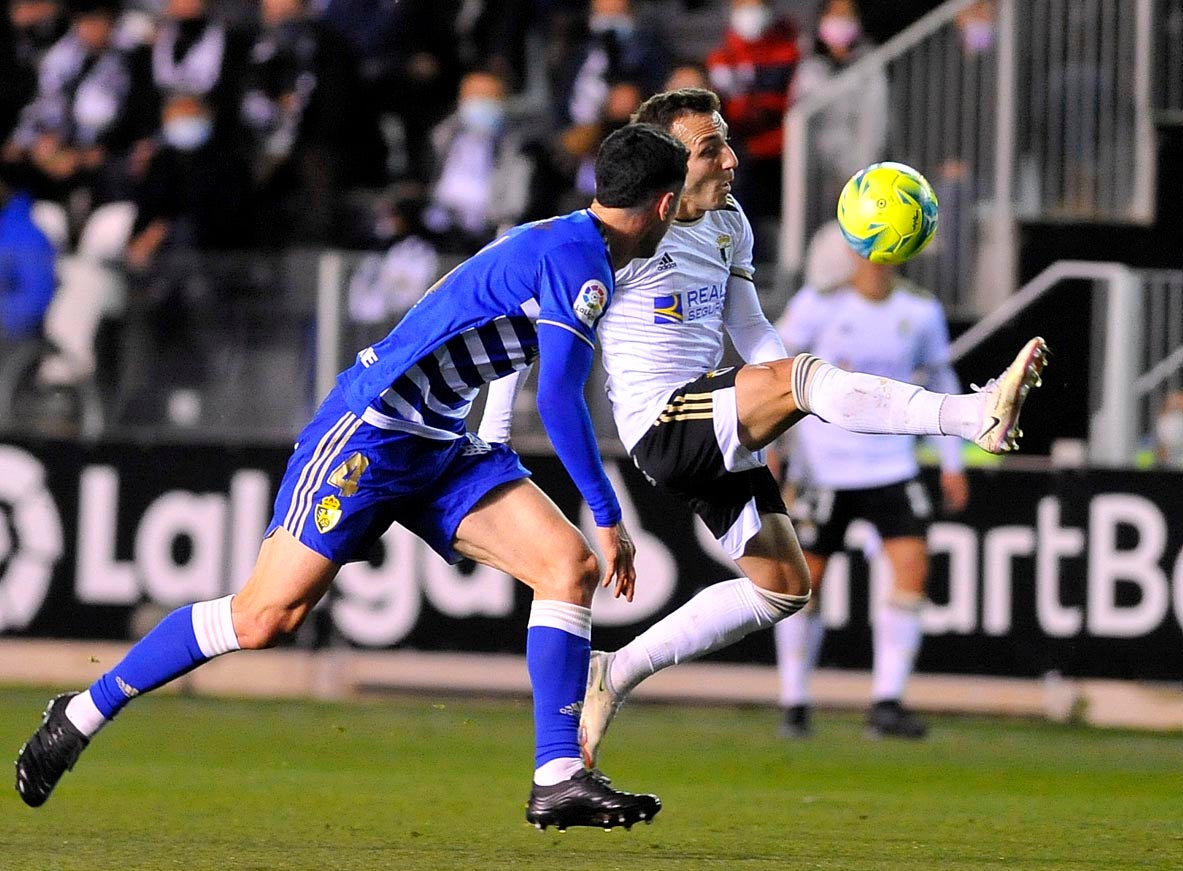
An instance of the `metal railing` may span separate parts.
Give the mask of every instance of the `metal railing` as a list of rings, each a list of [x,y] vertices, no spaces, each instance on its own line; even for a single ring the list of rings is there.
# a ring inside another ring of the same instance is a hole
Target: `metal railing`
[[[990,45],[970,42],[960,26],[975,0],[950,0],[794,105],[785,119],[784,207],[779,262],[781,273],[799,276],[812,232],[833,216],[836,188],[844,180],[837,168],[820,147],[831,110],[887,79],[887,103],[879,108],[861,101],[859,111],[881,111],[887,114],[887,134],[879,156],[912,164],[929,176],[941,202],[940,228],[929,250],[903,268],[906,276],[935,291],[952,314],[979,317],[1016,289],[1017,219],[1145,223],[1153,218],[1156,157],[1151,99],[1156,0],[996,0],[995,37]]]
[[[1183,124],[1183,0],[1155,0],[1154,14],[1155,54],[1153,85],[1153,103],[1156,121],[1166,124]]]
[[[1060,261],[1045,269],[997,308],[950,344],[951,357],[955,363],[1044,296],[1071,282],[1084,280],[1093,282],[1093,343],[1087,380],[1090,387],[1088,446],[1088,462],[1093,465],[1121,467],[1133,464],[1145,434],[1153,431],[1154,420],[1169,391],[1183,389],[1183,270],[1136,270],[1118,262]]]

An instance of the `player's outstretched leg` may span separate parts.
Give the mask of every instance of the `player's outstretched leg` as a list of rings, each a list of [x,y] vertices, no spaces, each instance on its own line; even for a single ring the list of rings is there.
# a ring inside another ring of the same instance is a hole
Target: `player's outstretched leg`
[[[983,387],[970,394],[947,394],[931,392],[915,385],[857,372],[846,372],[806,353],[793,357],[792,374],[794,403],[799,412],[812,413],[851,432],[959,436],[994,454],[1017,449],[1019,414],[1031,388],[1039,385],[1049,354],[1046,342],[1038,336],[1028,341],[1007,369]]]
[[[582,760],[587,768],[595,768],[599,745],[624,698],[612,691],[608,678],[608,674],[614,654],[609,652],[592,651],[586,688],[579,725],[579,740]]]
[[[1047,344],[1041,337],[1029,340],[1005,371],[981,388],[973,388],[986,397],[981,426],[974,440],[979,447],[991,453],[1001,453],[1017,449],[1017,439],[1023,435],[1018,426],[1020,412],[1030,389],[1041,385],[1041,374],[1049,356]]]
[[[654,794],[635,794],[611,788],[610,779],[597,770],[581,770],[567,780],[551,786],[533,785],[527,809],[527,820],[541,830],[554,826],[561,831],[571,826],[587,826],[608,829],[618,826],[630,828],[637,822],[650,823],[661,808],[661,800]]]
[[[65,693],[52,698],[46,707],[41,725],[20,749],[16,762],[16,789],[25,803],[33,808],[44,804],[65,772],[72,769],[79,756],[89,743],[89,739],[65,716],[67,703],[78,693]]]

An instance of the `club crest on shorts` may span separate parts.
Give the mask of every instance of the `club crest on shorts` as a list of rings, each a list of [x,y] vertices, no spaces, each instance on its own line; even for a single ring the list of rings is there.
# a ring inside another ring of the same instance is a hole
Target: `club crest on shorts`
[[[730,265],[732,257],[732,237],[728,234],[721,234],[717,236],[716,243],[723,265]]]
[[[573,310],[580,321],[590,328],[594,326],[596,321],[603,313],[606,307],[608,299],[608,292],[606,286],[598,280],[593,279],[586,282],[582,285],[573,305]]]
[[[336,527],[342,517],[341,502],[333,495],[326,495],[315,508],[314,517],[315,524],[320,534],[326,534]]]

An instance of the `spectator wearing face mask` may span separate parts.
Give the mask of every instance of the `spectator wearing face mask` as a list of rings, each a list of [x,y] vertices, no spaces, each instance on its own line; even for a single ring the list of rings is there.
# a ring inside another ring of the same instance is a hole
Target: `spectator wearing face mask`
[[[136,216],[126,254],[126,262],[131,271],[142,273],[150,267],[158,253],[168,248],[204,250],[249,247],[252,233],[249,168],[223,130],[218,128],[212,106],[196,96],[181,94],[168,99],[162,112],[161,142],[152,159],[136,198]]]
[[[499,229],[514,224],[527,208],[534,166],[527,148],[527,136],[506,114],[504,81],[499,75],[487,71],[473,71],[464,76],[460,83],[456,111],[441,121],[431,134],[435,158],[428,207],[424,217],[425,226],[441,237],[441,245],[454,253],[472,253],[493,238]]]
[[[883,158],[886,146],[888,93],[886,78],[880,70],[868,74],[867,80],[824,109],[810,121],[811,140],[816,161],[823,177],[823,202],[835,202],[846,180],[861,168]],[[815,29],[813,52],[802,61],[792,81],[791,101],[801,100],[844,71],[874,47],[864,34],[860,10],[855,0],[822,0]]]
[[[729,27],[721,45],[708,54],[707,67],[712,86],[722,99],[724,116],[730,125],[732,144],[740,160],[733,191],[751,217],[779,217],[783,142],[782,122],[788,103],[789,84],[800,58],[795,24],[779,18],[765,0],[732,0]]]
[[[121,231],[112,226],[106,244],[119,253],[118,258],[67,258],[62,265],[62,284],[46,318],[46,332],[59,351],[42,362],[41,381],[53,385],[72,385],[94,374],[96,364],[94,343],[102,319],[126,312],[128,295],[124,269],[131,271],[133,291],[160,270],[163,252],[187,252],[241,247],[249,243],[255,224],[249,198],[250,184],[249,168],[226,137],[216,134],[212,108],[196,96],[174,95],[163,105],[159,138],[129,209],[128,220]]]
[[[981,121],[972,112],[964,118],[957,112],[942,119],[943,133],[938,142],[945,150],[937,155],[935,174],[930,176],[941,206],[941,230],[930,250],[936,261],[936,279],[931,289],[943,297],[972,282],[988,280],[988,270],[978,269],[979,247],[977,243],[975,204],[992,197],[992,178],[980,171],[984,164],[983,145],[976,134]],[[964,100],[974,101],[991,92],[995,85],[996,66],[995,39],[995,0],[978,0],[955,16],[961,65],[959,76]]]

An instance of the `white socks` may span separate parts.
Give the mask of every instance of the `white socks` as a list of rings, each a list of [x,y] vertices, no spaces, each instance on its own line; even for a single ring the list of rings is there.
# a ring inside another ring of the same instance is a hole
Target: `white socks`
[[[564,757],[550,760],[534,770],[533,782],[538,786],[551,786],[568,780],[584,768],[581,758],[572,758]]]
[[[887,434],[954,435],[971,440],[979,430],[983,397],[977,394],[955,395],[934,393],[917,386],[879,376],[843,370],[807,353],[794,357],[793,388],[797,407],[852,432]],[[951,401],[953,405],[946,412],[942,407]]]
[[[911,675],[916,657],[922,643],[922,629],[920,611],[921,599],[917,598],[906,602],[888,601],[876,613],[873,624],[873,666],[872,701],[897,700],[902,698],[907,681]]]
[[[783,708],[810,704],[809,678],[816,667],[825,632],[825,625],[821,615],[812,607],[792,619],[780,621],[774,628],[780,689],[779,701]]]
[[[740,577],[707,587],[678,609],[658,622],[614,654],[608,678],[610,687],[618,696],[626,694],[647,677],[671,665],[697,658],[735,642],[757,629],[769,627],[803,607],[810,596],[792,596],[773,593],[755,586],[749,579]]]
[[[67,704],[65,712],[66,718],[81,732],[89,738],[94,736],[108,721],[98,709],[94,702],[89,689],[75,695]]]

